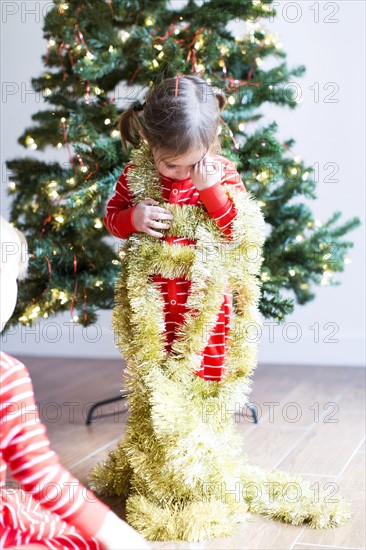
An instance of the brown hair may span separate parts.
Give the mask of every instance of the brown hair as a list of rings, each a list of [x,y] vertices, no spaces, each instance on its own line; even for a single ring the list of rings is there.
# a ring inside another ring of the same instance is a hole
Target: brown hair
[[[148,141],[151,147],[162,152],[172,152],[176,157],[185,154],[191,150],[209,150],[211,154],[221,153],[221,144],[218,136],[219,128],[219,116],[226,104],[226,97],[222,89],[214,88],[204,80],[194,75],[183,75],[185,76],[167,78],[150,89],[145,99],[144,108],[136,111],[136,106],[125,110],[118,119],[118,125],[124,150],[128,153],[127,142],[135,148],[139,148],[143,139],[139,133],[140,130]],[[177,86],[179,91],[175,96]]]

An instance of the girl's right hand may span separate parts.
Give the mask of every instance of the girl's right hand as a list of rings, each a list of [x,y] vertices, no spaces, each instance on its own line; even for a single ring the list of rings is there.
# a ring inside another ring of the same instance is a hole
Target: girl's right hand
[[[153,230],[152,228],[163,229],[170,229],[170,222],[164,223],[154,220],[172,220],[173,216],[169,210],[154,205],[160,204],[158,202],[152,199],[146,199],[138,203],[132,213],[132,222],[137,231],[143,232],[160,238],[165,236],[161,233]]]

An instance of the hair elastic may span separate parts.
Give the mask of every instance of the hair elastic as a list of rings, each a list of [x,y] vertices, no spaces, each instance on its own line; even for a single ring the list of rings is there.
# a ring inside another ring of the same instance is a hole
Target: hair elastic
[[[134,111],[139,111],[143,110],[146,102],[143,103],[139,103],[133,106]]]
[[[184,76],[190,76],[183,73],[178,73],[176,76],[176,81],[175,92],[175,96],[179,95],[178,94],[179,78],[179,77]]]

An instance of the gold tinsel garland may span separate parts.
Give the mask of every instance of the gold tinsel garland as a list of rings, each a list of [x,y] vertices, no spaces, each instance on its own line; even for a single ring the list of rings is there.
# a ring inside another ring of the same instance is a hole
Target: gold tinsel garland
[[[232,223],[232,239],[225,236],[202,206],[168,204],[162,199],[160,176],[156,170],[149,145],[145,142],[131,155],[134,166],[129,169],[128,184],[135,203],[151,197],[173,213],[174,219],[169,230],[163,230],[165,235],[187,237],[195,241],[195,247],[172,245],[146,234],[134,232],[127,240],[116,290],[116,304],[113,313],[113,326],[119,348],[127,363],[125,388],[133,391],[128,397],[129,415],[124,440],[110,452],[107,460],[93,470],[90,476],[90,486],[97,494],[126,496],[127,521],[149,540],[177,540],[198,541],[232,534],[237,523],[243,522],[248,511],[297,525],[305,523],[314,528],[335,527],[350,519],[350,504],[342,499],[327,502],[327,494],[321,491],[316,500],[309,482],[297,475],[277,470],[267,471],[250,464],[242,446],[242,438],[237,432],[232,411],[246,407],[251,389],[251,375],[257,364],[256,331],[263,325],[258,310],[261,283],[259,278],[264,240],[264,219],[255,196],[224,185],[225,192],[232,200],[237,213]],[[224,377],[220,382],[206,381],[194,373],[200,366],[209,331],[216,323],[224,292],[227,286],[236,294],[236,307],[231,321]],[[186,304],[187,310],[169,354],[165,351],[164,300],[151,278],[158,273],[167,278],[184,277],[192,282]]]

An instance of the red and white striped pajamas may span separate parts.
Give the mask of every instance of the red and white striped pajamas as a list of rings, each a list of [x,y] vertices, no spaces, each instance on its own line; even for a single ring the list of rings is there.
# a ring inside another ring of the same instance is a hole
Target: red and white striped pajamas
[[[0,424],[0,505],[1,510],[0,527],[0,548],[6,548],[33,545],[30,547],[58,549],[87,549],[94,550],[104,548],[94,537],[104,521],[109,508],[101,502],[60,464],[57,454],[51,450],[44,425],[40,420],[34,397],[32,384],[27,368],[14,357],[0,351],[0,372],[1,378],[0,395],[1,401]],[[6,482],[7,464],[17,486]]]
[[[201,191],[194,186],[190,177],[183,180],[176,180],[165,176],[160,173],[163,199],[170,204],[182,204],[202,205],[214,220],[225,235],[230,239],[231,235],[231,222],[236,215],[236,211],[231,199],[225,192],[223,188],[224,183],[246,192],[242,180],[233,163],[224,157],[217,155],[213,158],[221,162],[222,170],[222,179],[212,186]],[[232,292],[228,287],[223,296],[223,300],[215,327],[208,327],[205,337],[207,344],[202,354],[202,361],[199,369],[195,373],[202,378],[209,380],[220,381],[224,373],[224,362],[227,349],[226,344],[229,330],[232,307]],[[177,329],[182,323],[184,314],[186,310],[185,306],[190,288],[190,281],[183,278],[167,279],[156,273],[153,277],[153,282],[161,291],[165,301],[166,349],[169,353]],[[132,198],[128,185],[128,171],[133,164],[128,163],[116,184],[114,193],[107,205],[107,213],[104,218],[104,223],[110,233],[119,238],[126,239],[132,232],[137,231],[132,222],[132,214],[135,207],[132,202]],[[172,236],[160,238],[171,244],[176,244],[188,246],[194,246],[196,242],[186,238]]]

